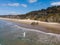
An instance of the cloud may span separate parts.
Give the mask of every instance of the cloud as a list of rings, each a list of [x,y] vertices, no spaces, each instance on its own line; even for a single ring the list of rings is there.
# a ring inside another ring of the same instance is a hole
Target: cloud
[[[20,13],[13,11],[7,13],[11,15],[16,15]]]
[[[29,0],[29,3],[33,3],[38,1],[37,0]]]
[[[16,7],[21,6],[26,8],[27,6],[27,4],[23,4],[17,3],[6,3],[8,4],[3,4],[0,6],[15,6]]]
[[[21,4],[17,3],[14,3],[10,4],[8,3],[9,6],[19,6]]]
[[[21,6],[26,7],[28,6],[25,4],[21,4]]]
[[[50,4],[53,6],[59,6],[60,4],[60,2],[54,2]]]
[[[9,3],[5,4],[1,4],[4,6],[19,6],[21,4],[17,3]]]

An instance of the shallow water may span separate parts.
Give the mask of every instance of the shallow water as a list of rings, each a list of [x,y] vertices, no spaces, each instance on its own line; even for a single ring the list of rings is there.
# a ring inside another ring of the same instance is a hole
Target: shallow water
[[[25,28],[18,26],[18,24],[11,22],[3,20],[0,20],[0,45],[60,45],[60,34],[57,34],[47,33],[37,30]]]

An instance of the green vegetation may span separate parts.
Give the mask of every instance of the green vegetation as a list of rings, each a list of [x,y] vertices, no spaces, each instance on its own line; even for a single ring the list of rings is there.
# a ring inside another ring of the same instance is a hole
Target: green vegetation
[[[13,18],[22,19],[29,19],[42,21],[49,22],[56,22],[60,23],[60,6],[51,6],[53,7],[49,7],[46,9],[42,9],[37,11],[33,11],[26,14],[20,15],[14,15],[2,16],[0,17],[3,17]]]

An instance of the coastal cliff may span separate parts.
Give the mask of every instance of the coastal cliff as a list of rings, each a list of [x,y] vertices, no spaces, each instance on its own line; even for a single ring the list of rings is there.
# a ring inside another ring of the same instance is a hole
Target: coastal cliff
[[[60,6],[53,6],[51,7],[46,8],[48,9],[43,9],[35,11],[30,12],[25,14],[17,15],[6,15],[0,16],[0,17],[13,18],[22,19],[26,19],[37,20],[47,22],[56,22],[60,23]]]

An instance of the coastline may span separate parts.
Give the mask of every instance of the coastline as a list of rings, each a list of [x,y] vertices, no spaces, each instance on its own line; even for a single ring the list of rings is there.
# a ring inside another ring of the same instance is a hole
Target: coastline
[[[53,33],[60,34],[60,24],[59,23],[55,23],[43,22],[34,20],[30,20],[24,19],[25,20],[21,19],[17,19],[5,18],[0,18],[0,19],[10,21],[14,22],[18,24],[19,24],[19,26],[32,29],[36,29],[42,31],[50,33]],[[38,22],[38,25],[31,25],[32,22]]]

